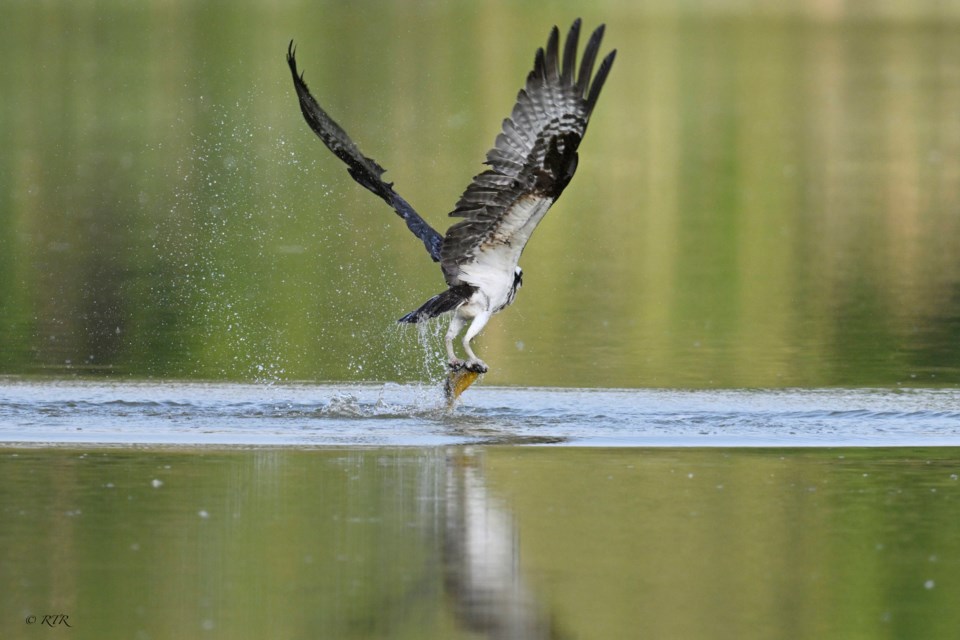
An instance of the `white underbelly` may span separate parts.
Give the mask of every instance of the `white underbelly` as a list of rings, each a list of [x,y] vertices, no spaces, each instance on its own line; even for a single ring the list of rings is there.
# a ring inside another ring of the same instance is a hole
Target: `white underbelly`
[[[510,209],[491,236],[478,248],[471,261],[460,265],[456,280],[477,287],[478,292],[462,311],[467,315],[485,312],[491,313],[506,306],[511,300],[518,263],[526,244],[534,230],[552,204],[553,200],[537,196],[527,196],[517,201]]]
[[[476,308],[476,312],[484,311],[491,312],[506,305],[509,300],[514,281],[517,262],[498,252],[489,252],[475,262],[462,266],[458,277],[461,281],[477,288],[479,293],[467,305]]]

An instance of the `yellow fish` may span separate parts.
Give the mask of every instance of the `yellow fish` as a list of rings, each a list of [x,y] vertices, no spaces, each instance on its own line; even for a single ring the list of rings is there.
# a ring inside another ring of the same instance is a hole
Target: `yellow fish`
[[[444,386],[444,390],[448,405],[452,407],[457,398],[479,378],[479,373],[461,366],[450,370]]]

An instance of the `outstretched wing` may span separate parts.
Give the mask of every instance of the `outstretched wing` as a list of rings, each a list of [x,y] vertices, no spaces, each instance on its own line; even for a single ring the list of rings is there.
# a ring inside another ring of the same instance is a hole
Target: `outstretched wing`
[[[577,150],[603,85],[614,61],[616,50],[611,51],[603,60],[595,76],[591,78],[604,31],[603,24],[595,30],[587,43],[578,73],[575,69],[581,20],[577,19],[569,30],[561,61],[558,28],[552,28],[546,48],[536,51],[534,66],[520,92],[510,117],[504,120],[502,130],[484,162],[491,167],[476,176],[460,198],[450,216],[465,218],[448,229],[442,245],[441,264],[448,283],[456,285],[464,268],[475,263],[483,263],[499,269],[512,269],[535,227],[572,178],[577,166]]]
[[[348,172],[354,180],[387,202],[406,223],[408,227],[423,243],[434,261],[440,261],[440,253],[443,237],[434,229],[400,196],[392,189],[392,183],[386,183],[380,178],[385,171],[376,161],[363,155],[347,134],[319,105],[312,95],[297,68],[293,41],[288,46],[287,61],[290,68],[304,118],[308,124],[328,148],[348,166]]]

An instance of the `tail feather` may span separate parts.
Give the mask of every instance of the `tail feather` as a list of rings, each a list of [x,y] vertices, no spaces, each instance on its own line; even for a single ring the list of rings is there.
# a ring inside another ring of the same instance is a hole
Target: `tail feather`
[[[397,321],[401,323],[418,323],[438,316],[444,313],[455,310],[465,303],[477,289],[470,285],[462,284],[453,287],[431,298],[416,310],[409,313]]]

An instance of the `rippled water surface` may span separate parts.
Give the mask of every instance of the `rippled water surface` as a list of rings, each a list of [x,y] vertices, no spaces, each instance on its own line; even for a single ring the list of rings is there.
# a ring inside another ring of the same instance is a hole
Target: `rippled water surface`
[[[258,385],[191,383],[48,382],[19,380],[0,383],[0,440],[23,443],[32,442],[122,444],[237,445],[424,445],[483,443],[538,443],[617,446],[824,446],[960,445],[960,391],[921,389],[885,390],[740,390],[704,391],[501,388],[477,385],[468,391],[456,407],[448,409],[437,387],[416,385]]]

